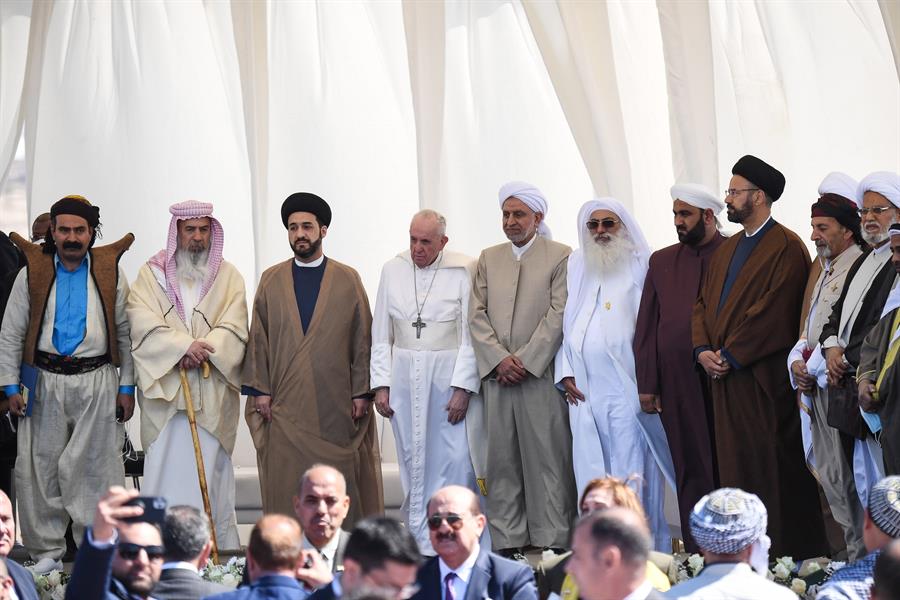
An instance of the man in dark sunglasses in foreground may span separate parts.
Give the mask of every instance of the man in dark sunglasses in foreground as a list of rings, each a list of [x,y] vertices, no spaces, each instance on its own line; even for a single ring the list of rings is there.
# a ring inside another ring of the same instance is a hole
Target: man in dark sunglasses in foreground
[[[115,486],[108,490],[97,505],[92,527],[85,532],[85,538],[78,552],[70,581],[66,589],[66,600],[148,600],[152,598],[151,591],[159,580],[164,554],[160,530],[157,524],[140,521],[126,522],[128,518],[140,517],[144,511],[142,507],[125,505],[128,501],[138,496],[138,491]]]
[[[426,600],[438,598],[445,600],[463,600],[467,598],[491,598],[495,600],[537,600],[538,594],[530,566],[493,554],[488,547],[482,548],[479,541],[487,523],[475,494],[467,488],[460,486],[447,486],[437,491],[428,502],[427,522],[431,544],[438,555],[425,562],[419,570],[417,581],[420,589],[412,600]]]

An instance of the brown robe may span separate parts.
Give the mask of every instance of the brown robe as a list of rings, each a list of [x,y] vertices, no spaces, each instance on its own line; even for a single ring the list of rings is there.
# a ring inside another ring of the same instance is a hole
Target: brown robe
[[[795,343],[810,263],[805,246],[798,236],[775,222],[763,236],[742,267],[720,312],[718,307],[729,266],[743,232],[726,239],[713,256],[693,312],[692,339],[694,348],[709,346],[714,350],[725,349],[742,368],[733,368],[723,379],[711,380],[716,448],[720,485],[740,488],[759,495],[768,509],[768,532],[772,540],[772,556],[819,556],[827,550],[819,501],[814,479],[805,466],[796,401],[785,366],[789,352]]]
[[[878,389],[878,395],[880,406],[877,412],[881,420],[882,430],[879,437],[883,453],[885,476],[900,475],[900,365],[896,356],[891,364],[884,366],[893,334],[892,328],[899,309],[894,309],[878,321],[877,325],[867,335],[860,349],[859,377],[876,383],[883,369],[886,369]]]
[[[363,285],[355,270],[332,259],[327,260],[314,312],[306,334],[302,328],[293,284],[292,259],[273,266],[263,273],[255,297],[242,381],[244,385],[271,395],[273,419],[268,424],[255,412],[253,401],[248,398],[245,415],[256,448],[264,513],[294,514],[292,500],[303,472],[315,463],[326,463],[340,470],[347,480],[347,492],[351,499],[350,510],[344,528],[350,528],[362,517],[383,512],[383,490],[373,410],[356,423],[351,417],[352,398],[369,395],[369,361],[371,342],[371,312]]]

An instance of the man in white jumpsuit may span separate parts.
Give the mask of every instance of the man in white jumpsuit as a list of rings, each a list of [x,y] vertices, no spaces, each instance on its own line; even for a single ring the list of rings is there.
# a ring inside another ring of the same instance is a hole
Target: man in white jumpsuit
[[[578,220],[580,248],[568,258],[567,282],[568,294],[564,315],[563,343],[556,357],[557,384],[566,392],[573,442],[573,458],[576,482],[579,492],[591,479],[608,476],[625,479],[637,474],[636,489],[645,509],[657,549],[670,550],[671,540],[664,514],[664,472],[674,489],[672,460],[658,413],[642,413],[637,390],[632,342],[650,250],[637,223],[619,202],[611,198],[600,198],[586,203],[580,210]]]
[[[381,275],[372,328],[371,385],[376,391],[376,410],[391,421],[396,441],[402,484],[405,496],[402,508],[406,522],[423,552],[433,554],[426,525],[428,499],[439,489],[448,485],[461,485],[475,490],[475,475],[467,441],[466,416],[471,393],[478,391],[480,381],[471,344],[467,317],[471,285],[472,258],[443,249],[447,242],[445,218],[435,211],[423,209],[413,217],[410,227],[410,250],[402,252],[385,264]]]
[[[184,369],[190,387],[219,549],[240,549],[234,509],[235,486],[231,456],[234,446],[240,409],[240,373],[248,337],[248,317],[243,279],[234,266],[221,258],[224,240],[221,223],[212,216],[212,204],[188,201],[170,206],[171,218],[167,246],[142,266],[129,295],[127,311],[131,326],[133,355],[140,392],[142,442],[146,451],[143,494],[165,496],[170,505],[186,504],[204,510],[180,371]]]
[[[128,284],[118,262],[135,238],[130,234],[110,245],[93,247],[100,226],[99,209],[80,196],[67,196],[52,205],[50,235],[43,246],[31,243],[14,233],[10,237],[26,255],[27,267],[19,272],[11,292],[0,333],[0,383],[10,400],[10,411],[19,415],[16,489],[23,544],[36,563],[31,569],[39,574],[62,568],[60,560],[66,551],[65,533],[71,518],[75,539],[80,541],[103,491],[125,480],[121,455],[124,431],[117,421],[117,407],[122,421],[129,420],[134,408],[134,391],[128,323],[125,313]]]

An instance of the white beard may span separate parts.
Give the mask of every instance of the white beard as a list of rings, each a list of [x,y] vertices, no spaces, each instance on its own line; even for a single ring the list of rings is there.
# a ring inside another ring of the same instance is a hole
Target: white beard
[[[627,267],[629,258],[633,254],[635,247],[626,230],[622,229],[619,234],[611,234],[608,242],[598,242],[593,234],[589,234],[591,243],[586,244],[584,251],[586,272],[597,275],[602,275],[611,273]]]
[[[201,283],[205,280],[208,270],[208,249],[198,253],[193,253],[182,249],[178,249],[175,254],[176,266],[179,279],[190,284]]]

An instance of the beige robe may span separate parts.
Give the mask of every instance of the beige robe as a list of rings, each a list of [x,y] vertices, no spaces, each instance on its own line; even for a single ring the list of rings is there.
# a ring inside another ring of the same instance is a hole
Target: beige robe
[[[359,422],[351,418],[352,398],[370,394],[369,377],[372,318],[365,290],[355,270],[332,259],[327,260],[314,312],[307,331],[303,332],[294,291],[291,259],[269,268],[261,277],[253,307],[249,344],[242,377],[243,384],[271,395],[273,420],[267,424],[254,409],[254,403],[248,398],[245,414],[256,449],[264,511],[293,515],[292,499],[303,472],[315,463],[326,463],[340,470],[346,477],[351,504],[345,528],[349,528],[362,517],[383,512],[383,490],[373,409]]]
[[[470,308],[470,329],[480,375],[485,406],[485,425],[488,433],[486,482],[488,514],[494,548],[501,549],[532,546],[543,547],[566,547],[575,511],[576,500],[571,450],[572,443],[566,404],[554,385],[553,361],[562,339],[562,317],[566,299],[566,261],[571,248],[539,236],[517,262],[509,242],[483,250],[478,261]],[[528,372],[526,380],[515,386],[499,386],[495,376],[495,367],[510,354],[518,355]]]

